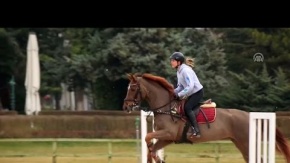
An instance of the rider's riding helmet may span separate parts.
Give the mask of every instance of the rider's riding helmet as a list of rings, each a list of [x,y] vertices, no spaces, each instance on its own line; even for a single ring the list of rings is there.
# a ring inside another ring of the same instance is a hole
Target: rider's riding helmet
[[[182,64],[185,60],[184,55],[180,52],[174,52],[170,57],[170,59],[175,59],[173,60],[180,61]]]

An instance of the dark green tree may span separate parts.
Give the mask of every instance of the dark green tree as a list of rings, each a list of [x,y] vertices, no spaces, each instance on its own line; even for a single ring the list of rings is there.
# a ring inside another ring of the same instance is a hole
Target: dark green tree
[[[290,109],[289,104],[290,106],[290,100],[289,96],[290,92],[290,83],[288,79],[286,74],[281,67],[278,67],[275,71],[274,85],[271,87],[270,94],[273,94],[279,97],[280,98],[275,101],[275,109],[278,111],[289,111]]]
[[[228,68],[230,70],[237,73],[242,73],[247,69],[254,71],[258,67],[261,71],[262,67],[260,64],[255,64],[253,61],[253,56],[257,53],[261,52],[259,48],[255,43],[255,41],[253,37],[252,38],[252,33],[254,29],[248,28],[219,28],[217,29],[212,29],[215,31],[222,34],[221,40],[222,38],[223,42],[222,47],[223,48],[226,55],[227,61],[226,65]]]
[[[254,72],[247,70],[243,74],[239,74],[232,72],[229,73],[232,82],[230,84],[226,90],[222,93],[221,98],[222,104],[226,107],[232,107],[248,111],[276,111],[278,106],[279,107],[285,106],[283,103],[282,96],[286,94],[283,94],[288,91],[289,93],[289,89],[284,89],[288,86],[284,83],[287,81],[283,79],[283,72],[280,70],[277,71],[279,77],[275,79],[269,75],[266,64],[262,64],[264,65],[262,71],[258,71]],[[289,104],[289,99],[288,101],[284,101]]]
[[[220,92],[224,91],[225,86],[227,86],[228,82],[226,78],[226,69],[227,71],[226,62],[226,56],[222,47],[222,42],[221,35],[209,29],[200,29],[188,28],[183,30],[181,34],[180,44],[182,48],[180,49],[187,57],[191,57],[195,58],[195,67],[194,69],[199,77],[202,84],[204,85],[205,99],[212,98],[215,102],[219,103],[218,98]]]
[[[275,74],[275,70],[279,67],[281,67],[286,74],[290,74],[290,68],[289,64],[290,56],[290,38],[289,40],[290,32],[290,28],[257,28],[259,29],[254,29],[251,34],[257,48],[259,48],[259,52],[263,54],[264,58],[264,62],[267,63],[269,72],[273,77]],[[290,77],[290,75],[287,75],[288,80]]]
[[[16,108],[14,108],[18,111],[22,111],[23,110],[24,102],[23,94],[25,93],[24,86],[24,79],[25,71],[23,72],[25,69],[25,65],[23,61],[25,57],[22,52],[22,50],[17,40],[8,29],[4,28],[0,28],[0,83],[0,94],[2,102],[3,107],[6,108],[11,109],[11,98],[10,100],[11,94],[11,88],[9,84],[9,80],[10,81],[12,76],[15,77],[15,83],[16,81],[15,90],[15,95],[16,99],[15,104]]]
[[[170,48],[174,39],[171,38],[175,36],[175,29],[157,28],[148,29],[144,28],[126,28],[122,29],[106,29],[97,33],[92,37],[90,46],[93,57],[89,56],[91,66],[95,68],[93,73],[96,77],[95,88],[99,88],[97,95],[98,103],[98,107],[104,106],[104,108],[120,108],[125,96],[128,81],[125,73],[142,73],[146,72],[166,77],[169,72],[169,56],[172,51]],[[102,90],[113,90],[111,91],[104,91]],[[114,103],[110,101],[119,101]],[[100,102],[104,100],[104,104]]]

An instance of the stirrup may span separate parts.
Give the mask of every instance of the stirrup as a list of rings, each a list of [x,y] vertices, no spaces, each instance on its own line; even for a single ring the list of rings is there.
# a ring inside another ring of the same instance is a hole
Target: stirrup
[[[195,133],[192,134],[192,136],[194,136],[198,138],[202,137],[201,136],[200,133],[195,132]]]
[[[193,134],[189,137],[193,138],[194,136],[196,138],[200,138],[201,137],[200,133],[197,133],[196,132],[192,133]]]
[[[191,137],[196,136],[194,137],[200,138],[201,137],[200,132],[196,132],[195,127],[191,126],[192,132],[192,133]]]

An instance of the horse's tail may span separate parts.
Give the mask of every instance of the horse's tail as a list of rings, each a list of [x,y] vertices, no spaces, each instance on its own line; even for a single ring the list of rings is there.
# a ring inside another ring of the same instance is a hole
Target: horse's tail
[[[290,163],[290,149],[288,144],[288,140],[287,140],[278,128],[276,128],[276,140],[277,142],[276,147],[278,151],[278,152],[282,153],[285,157],[287,161],[287,163]]]

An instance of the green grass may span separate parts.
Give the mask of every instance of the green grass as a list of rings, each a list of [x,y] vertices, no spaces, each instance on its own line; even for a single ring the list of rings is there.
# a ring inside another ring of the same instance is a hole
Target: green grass
[[[182,162],[193,163],[198,162],[211,163],[215,163],[217,159],[214,157],[219,155],[219,162],[222,163],[231,163],[229,162],[244,163],[242,156],[232,143],[216,144],[210,144],[205,143],[201,144],[196,144],[192,145],[188,144],[174,144],[170,145],[165,148],[165,158],[167,162]],[[52,142],[18,142],[0,142],[0,162],[6,163],[52,163],[53,149]],[[83,162],[90,163],[108,163],[109,159],[108,155],[109,151],[109,146],[107,142],[58,142],[56,154],[57,154],[56,161],[58,163],[79,163]],[[136,142],[128,142],[124,143],[120,142],[114,142],[111,147],[113,156],[110,163],[137,163],[138,158],[137,153]],[[276,163],[280,163],[285,162],[281,156],[277,154],[276,157]],[[215,153],[219,148],[219,154]],[[6,154],[6,158],[2,156]]]

